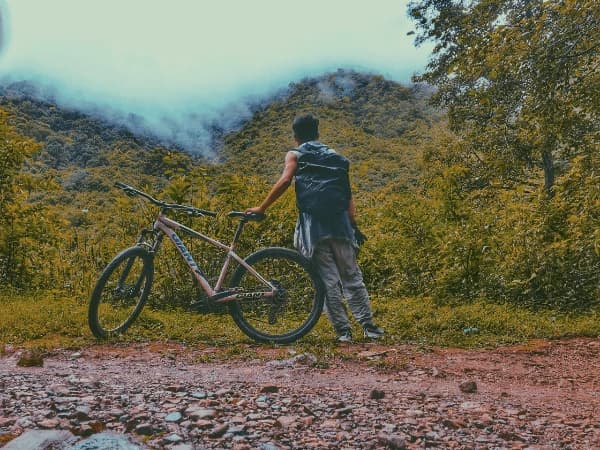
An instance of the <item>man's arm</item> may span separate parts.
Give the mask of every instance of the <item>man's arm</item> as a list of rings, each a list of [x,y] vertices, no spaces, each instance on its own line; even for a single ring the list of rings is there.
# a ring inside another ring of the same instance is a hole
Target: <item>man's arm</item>
[[[350,198],[350,199],[348,211],[349,219],[350,219],[350,223],[354,226],[356,225],[356,209],[353,197]]]
[[[249,208],[244,211],[247,213],[254,213],[263,214],[269,206],[275,202],[286,190],[290,185],[295,174],[297,166],[297,156],[292,150],[286,154],[284,169],[279,179],[274,185],[269,193],[261,204],[260,206]]]
[[[354,231],[354,236],[356,241],[359,246],[362,246],[367,239],[367,238],[359,229],[356,223],[356,207],[352,196],[349,203],[348,214],[351,224]]]

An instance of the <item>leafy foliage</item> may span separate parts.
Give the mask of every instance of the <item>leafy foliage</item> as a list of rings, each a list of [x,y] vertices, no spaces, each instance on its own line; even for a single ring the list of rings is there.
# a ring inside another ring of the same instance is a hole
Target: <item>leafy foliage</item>
[[[39,243],[48,247],[48,239],[52,226],[44,210],[33,207],[25,202],[27,196],[38,182],[33,176],[19,173],[26,158],[30,157],[40,148],[36,143],[17,134],[14,129],[7,124],[6,115],[0,111],[0,212],[0,277],[0,281],[11,283],[19,283],[24,281],[27,268],[35,258],[40,256],[33,243],[39,239]]]
[[[576,155],[589,155],[596,151],[599,133],[600,78],[598,53],[600,49],[600,5],[592,0],[487,0],[483,1],[443,0],[416,0],[411,3],[409,10],[419,29],[417,44],[432,39],[436,44],[428,69],[419,79],[435,85],[438,89],[432,98],[436,104],[447,107],[451,129],[461,135],[461,153],[469,156],[470,166],[476,176],[505,183],[522,182],[532,168],[542,168],[545,188],[550,195],[561,162]]]
[[[294,115],[309,110],[320,116],[322,140],[349,157],[360,226],[369,238],[360,254],[361,267],[373,296],[390,299],[384,313],[394,317],[394,298],[429,299],[437,309],[485,300],[531,307],[586,310],[597,307],[600,296],[600,225],[599,160],[586,141],[573,149],[553,184],[553,196],[542,195],[541,170],[529,165],[511,172],[513,147],[503,147],[504,155],[486,151],[498,142],[494,136],[485,138],[486,128],[455,128],[454,107],[450,104],[450,128],[441,112],[426,105],[431,91],[419,86],[407,88],[375,76],[338,72],[317,79],[303,80],[260,110],[239,130],[223,136],[218,163],[109,131],[106,122],[86,131],[91,119],[74,115],[74,121],[53,105],[30,102],[22,112],[19,100],[4,101],[6,112],[0,130],[0,142],[11,143],[1,149],[13,163],[1,165],[3,200],[2,208],[8,212],[0,233],[1,282],[5,288],[29,290],[56,289],[85,303],[100,271],[121,249],[134,244],[140,230],[152,224],[156,211],[147,204],[125,196],[112,188],[113,181],[125,181],[158,197],[223,212],[251,207],[262,199],[281,170],[287,144],[292,146],[290,124]],[[156,283],[150,303],[153,308],[167,310],[185,306],[202,296],[174,247],[165,244],[156,260]],[[290,190],[270,209],[267,221],[247,225],[238,249],[242,256],[267,245],[292,246],[292,234],[296,216],[294,195]],[[185,224],[227,243],[232,237],[236,222],[220,214],[217,219],[176,217]],[[216,281],[224,254],[195,239],[187,246],[212,283]],[[97,132],[102,138],[87,158],[70,158],[68,143],[91,141]],[[65,141],[64,153],[51,160],[48,151],[58,140]],[[50,130],[37,136],[42,148],[24,136],[39,127]],[[50,126],[49,117],[61,117],[59,128]],[[52,110],[51,114],[36,113],[36,108]],[[540,149],[532,140],[531,149]]]
[[[295,116],[304,112],[314,112],[321,121],[320,131],[325,143],[348,157],[352,162],[353,181],[358,191],[378,189],[391,183],[402,189],[416,187],[419,176],[420,142],[429,135],[431,126],[442,121],[443,117],[439,111],[426,104],[431,91],[424,86],[405,87],[378,76],[365,75],[354,72],[339,71],[332,74],[290,85],[286,95],[276,100],[259,112],[237,132],[226,136],[220,153],[221,159],[227,161],[227,167],[241,173],[251,167],[254,173],[274,178],[279,175],[285,152],[295,146],[292,136],[290,124]]]
[[[426,72],[416,79],[434,84],[438,88],[432,97],[433,103],[448,108],[449,130],[435,129],[431,141],[425,143],[424,161],[427,171],[423,186],[440,214],[435,226],[445,235],[437,250],[439,266],[435,276],[434,290],[439,298],[472,298],[479,295],[538,307],[546,305],[570,309],[586,308],[598,304],[600,281],[598,270],[597,231],[599,226],[597,185],[598,181],[599,92],[598,51],[600,47],[600,9],[594,1],[521,1],[517,0],[461,1],[416,0],[411,3],[409,10],[419,29],[417,44],[432,39],[436,45]]]

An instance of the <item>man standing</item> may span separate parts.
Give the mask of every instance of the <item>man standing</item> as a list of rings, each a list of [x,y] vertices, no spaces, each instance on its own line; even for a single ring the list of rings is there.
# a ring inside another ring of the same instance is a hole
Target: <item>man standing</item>
[[[285,166],[282,174],[260,206],[246,209],[246,213],[262,213],[282,195],[296,176],[296,196],[299,213],[294,236],[294,244],[301,253],[315,264],[326,288],[325,312],[336,331],[338,342],[352,342],[351,326],[343,302],[343,293],[354,317],[362,325],[365,338],[378,339],[384,335],[384,331],[373,323],[369,296],[356,260],[358,247],[365,239],[356,226],[355,207],[348,179],[348,160],[318,141],[318,119],[308,114],[296,118],[292,125],[297,148],[286,153]]]

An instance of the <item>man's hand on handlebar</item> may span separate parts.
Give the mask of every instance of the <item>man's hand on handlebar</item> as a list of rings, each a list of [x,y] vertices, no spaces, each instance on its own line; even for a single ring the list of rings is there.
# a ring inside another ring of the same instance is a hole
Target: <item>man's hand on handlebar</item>
[[[257,207],[248,208],[244,211],[246,215],[247,214],[251,214],[264,215],[266,210],[259,206]]]

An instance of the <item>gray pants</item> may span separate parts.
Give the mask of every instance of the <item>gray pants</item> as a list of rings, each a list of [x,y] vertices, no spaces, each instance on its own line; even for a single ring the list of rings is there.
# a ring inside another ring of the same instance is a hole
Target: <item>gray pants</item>
[[[341,240],[328,239],[318,243],[315,248],[312,260],[316,266],[325,285],[326,290],[325,313],[338,333],[351,328],[347,314],[343,304],[343,294],[354,317],[361,324],[372,321],[369,296],[363,280],[362,274],[357,264],[356,257],[356,251],[350,242]]]

